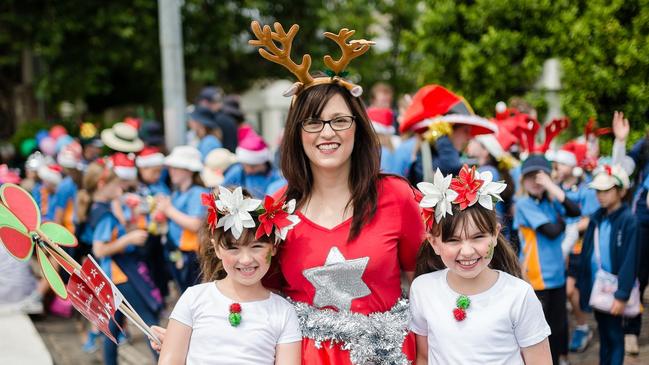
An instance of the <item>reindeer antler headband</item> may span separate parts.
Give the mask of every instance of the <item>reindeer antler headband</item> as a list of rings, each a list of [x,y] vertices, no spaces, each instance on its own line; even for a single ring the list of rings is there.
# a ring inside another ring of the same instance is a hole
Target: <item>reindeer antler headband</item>
[[[313,78],[309,72],[312,57],[308,54],[303,55],[302,62],[298,65],[291,58],[291,49],[293,40],[299,29],[297,24],[292,25],[288,32],[285,32],[281,24],[277,22],[274,23],[274,32],[268,24],[262,28],[258,21],[252,21],[251,26],[252,31],[257,39],[250,40],[248,44],[259,47],[259,54],[265,59],[283,66],[296,76],[298,80],[290,89],[284,92],[284,96],[294,96],[310,87],[317,85],[336,83],[346,88],[354,97],[359,97],[363,91],[362,87],[348,81],[343,78],[347,74],[345,70],[351,60],[360,56],[367,52],[374,43],[365,39],[347,41],[356,31],[344,28],[336,34],[325,31],[324,36],[336,42],[342,51],[341,57],[336,61],[329,55],[324,56],[324,63],[331,70],[327,70],[328,77],[321,77]],[[280,48],[276,42],[279,42]]]

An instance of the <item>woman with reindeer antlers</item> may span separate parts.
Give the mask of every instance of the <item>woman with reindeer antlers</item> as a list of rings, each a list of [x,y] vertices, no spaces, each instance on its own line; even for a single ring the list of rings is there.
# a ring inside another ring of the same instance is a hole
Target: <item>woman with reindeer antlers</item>
[[[293,98],[286,125],[281,151],[283,173],[289,185],[276,195],[297,201],[296,213],[303,223],[288,233],[279,254],[280,274],[266,278],[295,303],[302,332],[302,364],[408,364],[414,360],[415,347],[414,336],[407,331],[408,319],[408,303],[401,299],[401,278],[411,281],[414,273],[416,254],[425,235],[415,190],[404,179],[380,174],[380,146],[361,99],[362,88],[344,79],[344,71],[350,60],[364,54],[372,43],[365,40],[346,41],[354,34],[353,30],[343,29],[337,34],[325,33],[325,37],[333,40],[342,48],[342,57],[337,60],[325,55],[325,64],[330,68],[326,76],[314,77],[309,74],[311,59],[308,54],[303,56],[301,64],[294,63],[290,57],[291,45],[299,27],[295,24],[286,33],[279,23],[263,27],[253,21],[252,29],[256,39],[250,41],[264,58],[288,68],[299,80],[284,94]]]

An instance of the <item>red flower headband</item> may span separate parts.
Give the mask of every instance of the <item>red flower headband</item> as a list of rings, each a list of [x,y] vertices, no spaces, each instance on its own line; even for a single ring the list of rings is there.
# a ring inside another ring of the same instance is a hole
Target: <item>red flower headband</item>
[[[233,192],[219,185],[218,192],[203,193],[201,197],[202,204],[207,207],[207,222],[213,234],[215,228],[224,227],[224,231],[231,230],[235,239],[239,239],[244,228],[255,228],[255,223],[252,215],[257,216],[259,223],[254,237],[258,239],[265,235],[270,237],[274,228],[277,241],[284,240],[289,230],[301,221],[298,216],[293,214],[296,204],[294,199],[286,202],[285,198],[275,201],[273,197],[266,196],[262,204],[261,200],[243,197],[242,188],[238,186]]]

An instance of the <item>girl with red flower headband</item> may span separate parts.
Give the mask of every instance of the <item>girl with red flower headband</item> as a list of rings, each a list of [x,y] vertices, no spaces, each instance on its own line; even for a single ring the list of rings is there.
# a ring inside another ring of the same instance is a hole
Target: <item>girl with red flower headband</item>
[[[189,288],[183,293],[171,314],[160,355],[159,364],[206,364],[282,364],[295,365],[300,363],[301,334],[295,310],[289,302],[264,287],[261,281],[270,268],[271,261],[277,250],[277,244],[299,220],[293,213],[295,207],[294,202],[276,201],[267,195],[263,202],[253,198],[240,187],[233,190],[218,186],[218,191],[202,194],[202,201],[208,212],[200,234],[200,263],[204,282]]]
[[[443,175],[438,168],[432,183],[422,182],[417,185],[424,195],[420,203],[427,221],[427,243],[419,250],[416,276],[410,290],[411,331],[415,332],[417,345],[417,364],[551,364],[551,358],[548,340],[550,329],[543,316],[542,307],[531,286],[521,279],[521,272],[515,253],[502,234],[495,210],[495,203],[501,200],[500,194],[507,186],[501,182],[494,182],[490,171],[481,173],[464,165],[457,177]]]

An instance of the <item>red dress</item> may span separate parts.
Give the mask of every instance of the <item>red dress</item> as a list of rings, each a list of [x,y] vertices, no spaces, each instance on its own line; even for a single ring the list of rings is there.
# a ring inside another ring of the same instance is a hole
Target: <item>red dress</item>
[[[416,197],[417,192],[404,180],[394,177],[385,177],[379,180],[377,209],[372,220],[363,227],[358,237],[352,241],[346,242],[351,226],[351,218],[331,229],[323,228],[297,212],[302,222],[289,232],[279,255],[279,263],[284,283],[281,290],[294,301],[306,303],[315,307],[345,310],[366,315],[377,312],[386,312],[393,308],[401,296],[400,275],[402,271],[414,271],[417,252],[424,238],[424,227]],[[302,350],[303,364],[351,364],[349,351],[341,349],[340,343],[331,347],[329,341],[323,342],[321,348],[317,348],[313,339],[304,336]],[[403,344],[403,350],[410,360],[414,360],[415,348],[414,336],[409,334]]]

